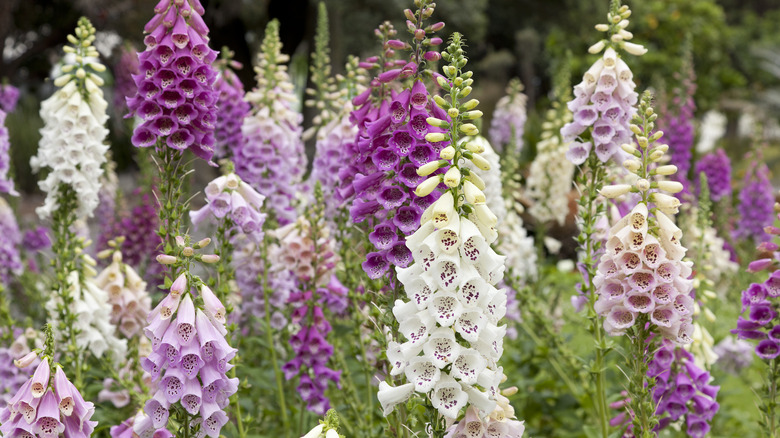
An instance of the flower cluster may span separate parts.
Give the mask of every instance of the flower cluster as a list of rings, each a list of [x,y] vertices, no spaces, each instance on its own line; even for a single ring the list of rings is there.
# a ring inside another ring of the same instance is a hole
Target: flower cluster
[[[537,274],[537,252],[533,237],[528,235],[526,230],[523,225],[523,221],[520,215],[514,209],[510,209],[506,217],[505,221],[499,224],[498,229],[500,237],[498,241],[498,251],[502,254],[506,255],[506,259],[505,263],[507,271],[507,275],[511,275],[523,283],[535,278]]]
[[[11,113],[15,110],[20,94],[19,88],[9,84],[0,84],[0,110],[1,110],[7,113]]]
[[[661,418],[656,430],[660,430],[684,417],[687,435],[693,437],[703,437],[709,432],[712,419],[719,409],[719,405],[715,400],[719,387],[708,384],[712,379],[709,373],[695,364],[693,355],[681,348],[675,346],[670,340],[663,340],[662,344],[649,363],[648,376],[655,378],[655,385],[653,389],[653,399],[657,405],[656,414]]]
[[[0,197],[0,235],[4,237],[0,243],[0,284],[8,284],[12,276],[21,274],[23,268],[19,251],[19,247],[22,240],[22,236],[19,230],[16,218],[14,212],[4,199]]]
[[[543,223],[555,221],[562,226],[569,212],[569,193],[572,188],[572,181],[574,173],[574,165],[571,161],[566,159],[567,145],[562,139],[559,133],[563,125],[571,121],[572,117],[563,105],[555,101],[552,109],[547,112],[540,141],[536,144],[537,154],[530,167],[526,188],[526,194],[533,202],[528,211],[536,220]],[[569,94],[568,90],[564,91],[562,87],[557,87],[559,99]]]
[[[753,359],[753,346],[747,341],[729,336],[725,338],[714,347],[714,351],[718,358],[716,362],[719,368],[730,374],[737,375],[751,364]]]
[[[482,418],[479,411],[474,406],[470,406],[467,410],[464,418],[460,421],[449,428],[445,438],[492,438],[496,437],[505,438],[521,438],[525,430],[524,422],[516,420],[514,408],[509,403],[507,397],[517,392],[516,386],[500,391],[496,396],[497,403],[495,409],[487,416]]]
[[[243,143],[234,144],[232,154],[237,174],[260,193],[266,196],[278,222],[283,225],[294,221],[297,216],[294,203],[306,166],[306,158],[302,137],[302,115],[293,108],[297,99],[293,91],[293,85],[283,63],[288,61],[289,57],[281,52],[278,21],[272,20],[267,27],[255,67],[257,86],[245,96],[251,107],[250,114],[245,116],[241,129],[245,139]]]
[[[732,193],[731,180],[731,163],[729,158],[723,149],[718,149],[717,151],[703,155],[696,163],[695,168],[696,181],[698,181],[698,175],[703,172],[706,176],[709,188],[711,199],[716,202],[722,199],[729,199]]]
[[[111,353],[113,360],[118,363],[124,358],[127,350],[127,344],[125,339],[118,339],[115,334],[116,326],[111,322],[113,309],[109,301],[109,292],[97,286],[93,271],[82,279],[77,271],[72,271],[67,277],[68,290],[64,291],[69,295],[72,304],[70,310],[75,317],[73,324],[75,331],[75,345],[81,350],[89,350],[95,358],[101,358],[107,351]],[[46,302],[47,311],[53,316],[53,323],[57,320],[58,308],[63,305],[61,295]],[[65,335],[57,332],[59,336]]]
[[[126,338],[130,339],[140,332],[151,309],[151,299],[147,292],[147,284],[136,272],[133,268],[122,261],[122,253],[115,249],[111,255],[112,259],[111,263],[96,277],[95,282],[98,287],[108,293],[108,303],[111,307],[111,322]]]
[[[128,109],[127,104],[127,99],[133,97],[137,92],[136,85],[133,76],[138,74],[140,70],[140,65],[136,49],[127,43],[120,48],[119,58],[114,67],[114,108],[123,113],[126,113]]]
[[[155,8],[155,15],[146,25],[144,42],[146,50],[138,54],[140,72],[133,77],[138,93],[126,101],[132,115],[137,115],[142,121],[134,130],[132,141],[136,147],[168,147],[180,151],[189,150],[199,157],[210,161],[213,154],[217,94],[214,88],[216,73],[212,65],[218,54],[208,46],[208,29],[202,18],[205,11],[199,0],[188,0],[178,1],[162,0]]]
[[[443,69],[452,86],[443,78],[439,81],[448,93],[451,103],[441,99],[441,105],[453,115],[447,135],[453,144],[440,152],[441,159],[419,169],[419,175],[427,176],[440,167],[448,168],[445,173],[430,176],[416,188],[418,196],[428,195],[442,181],[448,188],[424,214],[420,228],[406,240],[415,262],[408,268],[396,267],[398,279],[404,286],[408,301],[396,300],[392,313],[399,322],[399,330],[406,340],[402,343],[390,341],[386,355],[392,366],[391,375],[404,374],[408,382],[395,388],[381,381],[378,397],[386,415],[414,392],[428,395],[433,409],[446,419],[456,420],[462,410],[472,404],[483,417],[495,409],[498,386],[504,374],[497,363],[503,352],[503,340],[507,326],[497,324],[506,312],[506,293],[494,287],[503,278],[505,257],[499,255],[489,246],[497,239],[497,219],[487,206],[481,179],[462,165],[461,160],[469,160],[485,171],[490,166],[480,154],[479,142],[467,142],[462,146],[457,140],[458,133],[479,134],[474,124],[463,122],[479,118],[480,114],[467,111],[457,101],[464,87],[470,86],[471,72],[460,73],[465,63],[460,34],[454,33],[449,47],[442,57],[451,64]],[[433,119],[432,123],[444,125],[445,121]],[[428,134],[427,139],[436,139],[438,134]]]
[[[519,155],[522,150],[524,145],[523,140],[524,129],[527,118],[527,96],[522,92],[524,87],[518,78],[514,78],[509,83],[506,90],[506,95],[501,98],[497,103],[492,118],[489,132],[491,143],[498,153],[503,153],[506,147],[508,153]]]
[[[206,186],[205,192],[207,199],[207,205],[196,211],[190,212],[192,223],[196,226],[208,218],[213,218],[217,220],[227,220],[238,230],[257,243],[261,242],[263,238],[263,225],[267,216],[261,210],[265,197],[257,192],[234,173],[218,177]]]
[[[37,155],[32,157],[30,163],[33,171],[37,172],[44,168],[51,169],[46,178],[39,182],[39,186],[47,195],[43,206],[37,209],[38,216],[48,219],[58,207],[63,185],[69,186],[75,193],[78,200],[77,217],[91,216],[99,201],[98,194],[107,146],[103,143],[109,131],[104,126],[107,119],[106,111],[107,105],[100,87],[104,82],[95,72],[104,71],[106,67],[96,61],[99,52],[91,45],[95,38],[95,30],[86,18],[81,18],[75,32],[77,37],[69,36],[73,46],[65,46],[65,52],[76,52],[75,63],[63,66],[62,70],[65,74],[54,81],[54,85],[62,87],[49,98],[42,102],[40,113],[44,125]]]
[[[111,438],[171,438],[175,436],[165,427],[154,427],[150,416],[146,415],[143,410],[139,410],[136,415],[122,422],[121,424],[111,427],[110,432]]]
[[[742,188],[739,194],[739,204],[738,208],[740,216],[737,226],[733,233],[735,238],[750,239],[757,243],[769,240],[770,236],[764,232],[764,227],[771,225],[773,221],[772,207],[774,203],[773,187],[769,177],[769,168],[757,157],[750,165],[745,175]]]
[[[369,237],[375,250],[367,254],[363,269],[371,279],[376,279],[386,275],[391,266],[407,267],[411,262],[413,256],[402,239],[418,229],[422,212],[435,200],[439,192],[416,197],[414,189],[422,180],[416,169],[437,159],[440,152],[450,143],[443,139],[444,128],[431,125],[427,120],[431,117],[444,121],[449,119],[447,113],[434,103],[418,72],[422,50],[441,44],[441,38],[427,36],[442,28],[444,24],[438,23],[420,28],[409,17],[420,23],[433,12],[433,4],[422,4],[417,12],[406,11],[410,32],[422,38],[414,40],[413,61],[397,60],[398,67],[384,71],[372,82],[372,86],[352,101],[356,108],[351,117],[358,128],[357,139],[347,152],[352,161],[339,172],[339,178],[343,181],[339,196],[350,204],[351,221],[358,223],[366,221],[371,233]],[[382,101],[376,107],[370,99],[372,90],[376,90],[383,96],[390,81],[413,76],[412,86],[397,93],[393,90],[390,102]],[[392,54],[397,49],[409,48],[408,44],[391,38],[396,34],[394,29],[384,26],[376,32],[383,36],[383,50]],[[433,50],[425,53],[425,59],[438,59],[439,54]],[[430,133],[436,133],[443,137],[425,137]],[[387,62],[382,69],[393,67],[393,63]],[[366,66],[375,67],[376,58]]]
[[[34,329],[30,329],[23,331],[14,327],[10,327],[3,330],[9,330],[14,340],[9,347],[0,347],[0,406],[5,406],[11,399],[15,393],[28,379],[38,364],[37,358],[28,365],[20,368],[15,366],[15,362],[27,355],[31,352],[31,347],[36,348],[42,347],[38,334]]]
[[[15,196],[19,194],[14,190],[14,183],[8,174],[10,169],[10,147],[9,132],[5,125],[6,116],[6,112],[0,109],[0,193],[8,193]]]
[[[142,368],[150,373],[157,390],[145,405],[144,410],[151,420],[152,427],[156,430],[166,427],[172,404],[180,403],[182,409],[190,415],[197,416],[202,432],[212,438],[218,438],[221,429],[229,419],[224,411],[229,402],[229,397],[237,391],[238,378],[227,378],[227,373],[233,366],[228,362],[236,356],[236,349],[230,347],[225,338],[225,308],[212,291],[206,285],[200,284],[200,297],[204,309],[196,308],[193,301],[194,295],[188,282],[186,273],[182,273],[171,285],[170,292],[149,315],[149,324],[144,331],[152,342],[152,353],[142,360]],[[192,423],[182,427],[195,427]]]
[[[672,98],[668,109],[661,112],[665,115],[659,119],[659,126],[663,131],[670,148],[670,164],[677,166],[678,172],[674,178],[685,186],[682,193],[686,193],[690,184],[687,177],[692,163],[692,152],[694,144],[694,119],[695,103],[693,97],[696,89],[695,74],[691,53],[689,50],[683,62],[683,68],[680,73],[676,72],[674,76],[678,84],[674,89]]]
[[[124,240],[120,243],[124,260],[127,264],[136,268],[141,272],[141,267],[144,267],[147,280],[151,271],[155,271],[158,264],[150,262],[161,241],[160,237],[156,232],[158,227],[157,202],[148,194],[140,195],[140,201],[129,212],[125,212],[117,222],[105,240],[107,242],[112,238],[123,236]],[[139,195],[138,190],[133,195]]]
[[[50,248],[52,244],[49,236],[50,230],[43,226],[39,226],[34,229],[30,229],[24,232],[23,240],[22,240],[25,250],[32,253],[49,248]]]
[[[9,437],[56,437],[61,435],[72,437],[90,437],[97,423],[91,420],[94,410],[94,404],[85,401],[76,387],[70,382],[59,364],[50,365],[50,357],[44,356],[34,373],[0,411],[0,433]],[[18,362],[25,367],[38,357],[34,351]],[[52,367],[54,372],[52,377]]]
[[[639,315],[643,315],[665,337],[681,343],[690,343],[693,334],[692,317],[694,301],[691,295],[692,287],[692,262],[682,261],[686,249],[679,243],[683,234],[668,215],[676,214],[681,201],[663,192],[676,193],[682,190],[682,184],[676,181],[668,181],[663,178],[676,172],[674,165],[654,166],[663,157],[669,146],[653,144],[664,135],[661,131],[653,132],[656,115],[650,106],[650,94],[642,96],[641,108],[642,114],[634,119],[631,129],[636,135],[636,144],[623,144],[622,149],[633,157],[625,161],[624,166],[637,177],[634,183],[605,186],[600,193],[610,199],[632,192],[641,194],[641,201],[609,230],[605,253],[601,256],[594,282],[598,296],[595,306],[596,313],[604,317],[604,329],[611,335],[620,335],[634,325]],[[652,202],[654,214],[650,216],[649,206]]]
[[[318,226],[317,236],[312,235],[314,228],[305,217],[300,217],[297,221],[268,233],[278,240],[279,245],[271,249],[270,260],[274,268],[292,271],[299,281],[316,281],[315,286],[321,286],[328,282],[339,258],[334,254],[332,241],[329,236],[329,231],[327,227]]]
[[[316,151],[312,165],[311,180],[320,182],[326,201],[326,217],[334,217],[337,209],[340,205],[337,194],[338,188],[341,182],[339,175],[340,170],[344,167],[345,151],[354,148],[354,142],[357,135],[357,127],[350,121],[352,106],[349,101],[344,104],[347,115],[340,118],[335,118],[318,130],[316,140]]]
[[[560,130],[565,144],[571,141],[567,157],[576,165],[584,163],[592,148],[601,162],[605,162],[614,156],[617,162],[622,162],[624,158],[620,145],[629,141],[632,135],[628,124],[636,111],[634,107],[638,99],[633,80],[633,74],[628,66],[618,55],[616,49],[622,49],[631,55],[642,56],[647,50],[643,46],[628,42],[634,36],[626,30],[631,12],[627,6],[623,5],[616,16],[611,11],[608,15],[608,24],[598,24],[595,29],[608,33],[609,39],[600,41],[589,48],[589,53],[596,54],[604,50],[603,56],[587,70],[583,77],[583,81],[574,87],[574,99],[568,103],[568,108],[573,114],[573,122],[568,123]],[[577,138],[590,127],[591,139]]]
[[[220,158],[229,156],[235,150],[240,150],[244,139],[241,129],[244,118],[250,113],[250,104],[244,100],[244,87],[240,79],[230,67],[241,68],[241,64],[236,61],[229,60],[222,60],[220,67],[220,72],[215,83],[215,89],[218,94],[217,101],[218,110],[215,128],[215,141],[214,152],[215,156]]]

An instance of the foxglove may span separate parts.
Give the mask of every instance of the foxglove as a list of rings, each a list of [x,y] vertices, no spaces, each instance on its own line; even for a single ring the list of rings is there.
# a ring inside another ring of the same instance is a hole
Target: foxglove
[[[670,148],[670,164],[677,166],[678,172],[673,179],[680,182],[684,185],[683,193],[687,193],[690,185],[688,177],[692,162],[692,152],[694,144],[694,113],[695,109],[694,94],[696,90],[696,78],[691,54],[689,50],[683,60],[683,69],[679,72],[675,72],[674,78],[677,83],[673,90],[671,99],[665,111],[661,111],[663,115],[659,120],[659,128],[663,131]]]
[[[10,169],[10,157],[9,153],[10,149],[9,132],[5,125],[5,122],[7,113],[0,109],[0,193],[7,193],[17,197],[18,193],[14,190],[14,183],[8,174]]]
[[[732,193],[731,180],[731,164],[730,160],[723,149],[719,149],[716,151],[703,156],[696,162],[695,169],[696,181],[699,181],[698,174],[703,173],[706,175],[711,199],[716,202],[722,199],[730,199]]]
[[[234,144],[232,154],[237,174],[247,183],[267,198],[277,221],[283,225],[294,221],[297,216],[295,209],[296,192],[302,189],[300,183],[306,168],[306,159],[302,137],[302,115],[294,108],[297,99],[293,91],[293,85],[283,63],[290,58],[281,52],[281,43],[279,37],[279,22],[273,19],[267,27],[255,69],[258,86],[246,94],[245,100],[251,104],[250,114],[245,117],[241,128],[245,141]]]
[[[236,61],[220,60],[220,71],[215,84],[215,88],[218,94],[217,103],[218,110],[215,128],[215,156],[220,158],[229,156],[235,150],[241,149],[242,145],[245,140],[241,131],[244,118],[250,113],[250,104],[244,100],[244,87],[240,79],[230,67],[240,68],[241,64]]]
[[[135,147],[154,147],[160,150],[166,147],[179,151],[189,150],[199,157],[210,161],[213,154],[217,94],[214,88],[216,72],[212,65],[218,54],[208,46],[208,29],[202,18],[205,11],[199,0],[170,1],[161,0],[155,8],[155,16],[146,24],[144,42],[146,49],[138,54],[140,66],[139,73],[133,77],[137,88],[137,95],[126,100],[131,113],[139,117],[141,122],[134,130],[132,141]]]
[[[471,405],[484,417],[495,409],[499,383],[504,374],[497,363],[502,353],[506,326],[497,324],[506,312],[506,292],[494,287],[503,277],[505,257],[498,255],[490,246],[497,238],[496,229],[497,219],[487,206],[482,181],[460,163],[462,159],[469,159],[479,168],[486,170],[490,167],[483,157],[478,143],[466,142],[463,147],[456,139],[460,132],[478,133],[477,128],[467,121],[480,117],[477,111],[453,115],[449,132],[444,137],[449,137],[453,146],[441,151],[442,161],[435,166],[425,166],[417,172],[429,178],[416,187],[417,196],[426,196],[442,181],[449,189],[424,212],[421,227],[407,239],[414,261],[410,267],[396,267],[398,279],[404,286],[408,301],[396,300],[393,312],[405,341],[401,343],[394,341],[388,345],[387,356],[392,366],[391,375],[404,375],[407,382],[395,388],[381,381],[378,397],[386,415],[415,392],[428,395],[432,409],[442,418],[454,420]],[[443,58],[452,64],[443,68],[451,87],[443,77],[439,82],[450,92],[451,104],[443,99],[439,105],[458,108],[458,97],[471,82],[465,82],[472,74],[459,71],[466,63],[459,34],[455,33]],[[440,165],[447,169],[446,173],[429,176]],[[439,138],[436,133],[428,133],[427,138],[431,140]],[[445,123],[439,119],[430,121],[437,124]],[[441,424],[431,424],[437,431]]]
[[[208,219],[215,220],[229,220],[236,230],[244,234],[252,241],[258,243],[263,241],[263,226],[267,215],[261,211],[265,197],[254,190],[250,185],[233,173],[219,177],[209,183],[205,190],[207,205],[196,211],[190,212],[191,222],[196,226]]]
[[[134,338],[143,328],[146,317],[151,310],[151,299],[147,291],[147,284],[136,272],[133,268],[123,262],[121,252],[117,250],[111,254],[111,262],[104,270],[99,273],[95,279],[96,286],[107,293],[107,302],[111,306],[110,319],[111,324],[115,325],[121,334],[128,339]]]
[[[127,105],[127,99],[134,97],[137,92],[136,84],[133,77],[139,73],[140,65],[136,49],[131,44],[125,44],[120,48],[118,61],[114,66],[114,107],[122,113],[126,113],[129,109]]]
[[[12,85],[8,84],[0,84],[0,108],[3,112],[8,113],[14,112],[20,95],[20,92],[18,88]]]
[[[4,199],[0,197],[0,234],[3,238],[0,242],[0,284],[8,285],[12,277],[22,273],[23,267],[20,256],[20,246],[22,239],[14,212]]]
[[[15,396],[0,410],[0,433],[9,437],[41,437],[52,438],[62,435],[72,437],[90,437],[97,423],[91,420],[94,410],[94,405],[84,400],[77,388],[70,382],[59,364],[50,367],[51,358],[44,356],[34,373],[19,389]]]
[[[5,346],[0,347],[0,406],[5,406],[12,398],[17,390],[27,381],[29,377],[34,371],[39,362],[37,357],[29,364],[18,361],[31,353],[31,346],[35,348],[40,348],[40,341],[35,330],[29,330],[23,331],[19,328],[9,327],[3,330],[10,330],[10,335],[14,340],[10,346]],[[15,363],[19,363],[22,367],[15,366]]]
[[[103,81],[95,72],[105,71],[105,67],[97,61],[98,51],[91,45],[95,30],[89,21],[82,17],[76,30],[77,38],[73,47],[66,46],[68,52],[77,53],[72,62],[64,65],[61,70],[65,73],[54,81],[55,86],[62,87],[42,103],[40,113],[44,126],[40,131],[42,136],[37,154],[31,158],[30,163],[34,172],[38,172],[45,168],[50,170],[47,176],[38,186],[47,194],[44,204],[36,210],[40,218],[49,218],[59,206],[64,186],[70,187],[77,199],[76,217],[90,217],[99,202],[98,194],[105,156],[108,147],[103,143],[109,131],[104,126],[107,119],[106,111],[107,105],[101,88]]]
[[[468,138],[470,141],[479,142],[480,148],[485,150],[481,154],[491,167],[487,170],[483,170],[470,162],[466,162],[465,165],[469,170],[482,179],[486,186],[493,188],[485,194],[486,198],[486,204],[491,211],[495,214],[498,219],[498,228],[502,225],[507,215],[506,201],[503,196],[502,171],[500,164],[500,158],[489,142],[482,135]]]
[[[749,239],[757,243],[769,240],[770,236],[764,232],[764,227],[772,225],[773,219],[772,207],[774,203],[773,187],[769,177],[769,169],[759,156],[752,161],[745,175],[742,188],[739,194],[739,204],[738,208],[740,215],[738,224],[733,233],[736,239]]]
[[[498,153],[510,153],[514,155],[520,155],[524,145],[523,138],[525,125],[527,118],[527,97],[522,91],[524,87],[518,78],[514,78],[510,82],[506,90],[506,95],[501,98],[496,105],[491,122],[489,133],[490,141],[493,146]]]

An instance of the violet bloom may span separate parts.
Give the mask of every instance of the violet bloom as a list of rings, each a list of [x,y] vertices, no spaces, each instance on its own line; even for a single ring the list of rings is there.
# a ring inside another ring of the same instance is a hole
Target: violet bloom
[[[13,276],[21,274],[23,268],[20,257],[19,247],[22,240],[22,236],[19,230],[14,212],[4,199],[0,198],[0,234],[3,238],[0,241],[0,283],[7,285]]]
[[[130,109],[127,106],[127,99],[135,96],[137,89],[133,76],[138,74],[140,66],[137,50],[132,45],[124,44],[120,49],[119,59],[114,67],[114,106],[116,110],[125,113]]]
[[[773,188],[769,178],[769,170],[765,163],[759,163],[759,157],[749,167],[743,182],[743,186],[739,194],[739,209],[740,216],[738,224],[733,233],[735,239],[750,239],[757,243],[768,241],[771,237],[763,231],[765,227],[773,224],[773,211],[774,199]]]
[[[527,97],[522,91],[524,86],[517,78],[511,80],[506,90],[506,95],[501,98],[496,105],[489,131],[490,142],[496,152],[502,153],[505,146],[511,146],[513,150],[509,151],[514,155],[519,155],[523,148],[523,141],[524,129],[527,118]]]
[[[719,387],[710,385],[712,378],[707,371],[700,368],[695,364],[693,355],[682,348],[675,346],[671,341],[664,339],[649,364],[648,371],[648,376],[656,380],[653,390],[653,399],[657,405],[656,413],[661,421],[655,432],[684,417],[690,436],[703,437],[709,429],[709,425],[720,406],[715,400]]]
[[[14,188],[14,183],[8,174],[10,167],[10,157],[9,153],[10,149],[9,132],[5,125],[6,113],[4,110],[0,110],[0,193],[7,193],[17,197],[18,195]]]
[[[216,157],[221,158],[230,156],[234,150],[240,150],[245,140],[241,130],[243,121],[250,111],[250,104],[244,100],[244,87],[241,81],[234,71],[225,66],[221,71],[215,83],[215,88],[218,94],[217,103],[218,110],[215,128],[216,143],[214,148]]]
[[[695,74],[691,60],[687,58],[682,75],[676,73],[674,78],[680,81],[674,89],[671,104],[665,113],[665,117],[658,117],[659,127],[663,132],[665,140],[669,146],[670,158],[670,164],[677,166],[678,172],[671,178],[682,183],[684,187],[683,193],[687,193],[690,182],[687,176],[691,168],[692,152],[694,141],[694,119],[695,103],[693,97],[696,89]]]
[[[20,94],[19,89],[12,85],[8,84],[2,84],[0,87],[0,110],[1,110],[7,113],[11,113],[15,110]]]
[[[28,343],[28,338],[22,330],[17,328],[8,328],[14,340],[10,346],[4,346],[0,347],[0,406],[4,406],[9,402],[16,392],[29,378],[33,373],[39,362],[37,358],[29,364],[25,364],[21,369],[13,363],[31,352]]]
[[[145,26],[145,51],[138,54],[141,72],[133,77],[137,88],[137,94],[127,100],[131,115],[137,115],[142,121],[135,129],[131,142],[137,147],[168,147],[181,151],[189,149],[198,157],[210,161],[213,155],[214,137],[214,126],[217,117],[216,94],[214,87],[216,72],[211,65],[218,54],[208,46],[208,29],[201,16],[205,12],[199,0],[172,1],[162,0],[155,9],[155,15]]]
[[[85,401],[78,390],[69,380],[60,366],[55,364],[54,376],[51,375],[50,362],[49,357],[44,357],[29,380],[21,386],[16,394],[0,410],[0,433],[9,437],[27,437],[56,438],[62,435],[72,437],[90,437],[97,423],[91,420],[94,410],[94,404]]]
[[[340,118],[335,118],[318,130],[316,144],[316,152],[313,162],[312,172],[310,178],[312,182],[319,181],[323,192],[323,198],[326,202],[325,211],[325,216],[331,218],[335,217],[337,209],[342,205],[337,195],[340,183],[339,173],[345,164],[345,155],[347,151],[354,148],[358,128],[351,123],[351,114],[352,104],[347,101],[347,116]],[[418,178],[415,172],[413,178]]]
[[[236,174],[232,173],[225,176],[221,176],[210,182],[205,189],[207,200],[207,205],[198,210],[189,212],[192,222],[196,227],[205,220],[210,219],[218,221],[229,220],[236,231],[242,233],[256,243],[263,242],[263,226],[267,215],[261,211],[265,197],[257,192],[248,184],[243,181]]]
[[[729,199],[732,193],[731,180],[731,163],[729,158],[723,149],[719,149],[715,152],[706,154],[699,159],[695,166],[694,181],[698,184],[699,179],[698,175],[703,172],[706,176],[710,192],[710,196],[713,201],[717,202],[724,198]]]
[[[237,351],[228,344],[225,338],[225,308],[211,290],[202,284],[200,290],[203,308],[195,308],[192,292],[188,286],[184,273],[172,284],[170,292],[149,315],[149,324],[144,331],[152,343],[152,352],[142,362],[143,369],[151,374],[151,378],[157,389],[153,396],[146,402],[144,410],[150,418],[154,429],[164,428],[168,421],[172,404],[177,403],[190,415],[198,417],[201,422],[201,431],[212,438],[218,438],[221,429],[229,420],[224,410],[229,405],[229,397],[237,391],[238,379],[226,377],[233,365],[229,363],[235,356]]]
[[[119,212],[119,219],[115,221],[113,227],[99,236],[99,248],[104,249],[108,247],[106,242],[119,236],[124,236],[126,240],[122,242],[121,249],[125,263],[133,267],[144,275],[145,279],[150,280],[150,273],[159,272],[159,264],[150,262],[155,252],[161,244],[161,240],[157,233],[158,218],[155,199],[147,194],[140,196],[139,203],[129,211]],[[134,197],[139,197],[140,192],[133,192]]]
[[[282,225],[293,222],[297,216],[295,209],[297,192],[305,190],[301,183],[307,165],[302,136],[302,115],[293,107],[297,99],[293,90],[293,85],[284,64],[290,58],[281,52],[278,21],[273,20],[268,24],[258,57],[257,76],[257,86],[246,94],[246,99],[251,105],[251,112],[244,118],[241,130],[245,139],[244,143],[235,144],[232,152],[237,174],[258,192],[268,198],[267,204],[271,207],[277,221]]]

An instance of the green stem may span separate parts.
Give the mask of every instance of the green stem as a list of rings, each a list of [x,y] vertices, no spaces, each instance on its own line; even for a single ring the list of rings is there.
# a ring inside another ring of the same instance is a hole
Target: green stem
[[[261,250],[264,263],[264,273],[262,277],[263,296],[265,309],[264,315],[266,339],[271,357],[277,388],[277,396],[286,437],[292,429],[290,429],[286,406],[284,391],[283,376],[278,365],[277,355],[274,346],[273,334],[271,328],[271,317],[269,297],[268,270],[269,268],[267,250],[267,245],[264,243]]]
[[[631,336],[632,352],[629,362],[632,366],[633,370],[629,387],[629,395],[631,399],[630,408],[634,415],[633,423],[634,429],[634,435],[638,438],[651,438],[655,436],[653,429],[658,422],[652,397],[652,389],[654,385],[654,379],[648,379],[647,375],[648,367],[648,352],[653,350],[650,340],[651,330],[647,327],[647,316],[643,314],[636,320],[636,328],[632,331],[635,335]]]
[[[776,358],[771,360],[771,364],[769,370],[767,389],[768,394],[768,399],[764,406],[765,410],[766,427],[768,427],[767,434],[770,438],[774,438],[778,437],[776,413],[777,399],[778,392],[777,389],[778,372],[780,371],[780,359]]]

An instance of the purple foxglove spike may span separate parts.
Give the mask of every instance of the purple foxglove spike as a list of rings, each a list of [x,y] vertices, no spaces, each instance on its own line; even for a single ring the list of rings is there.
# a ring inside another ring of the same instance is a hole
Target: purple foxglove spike
[[[54,383],[55,394],[58,402],[58,406],[63,416],[70,416],[73,412],[75,404],[71,389],[72,387],[61,367],[57,366]]]
[[[380,278],[386,274],[389,268],[389,264],[385,256],[384,252],[372,252],[366,255],[366,259],[362,264],[362,268],[371,279],[376,279]]]
[[[752,305],[749,312],[749,317],[751,321],[756,323],[760,325],[760,326],[764,326],[777,316],[777,313],[773,310],[771,306],[767,305]]]
[[[221,429],[227,422],[228,418],[224,411],[220,410],[213,413],[207,417],[203,415],[204,421],[203,419],[202,430],[205,430],[206,435],[212,438],[217,438],[221,435],[219,433]]]
[[[406,89],[393,99],[389,109],[390,113],[390,118],[392,122],[397,124],[401,123],[405,120],[408,113],[408,110],[411,92],[407,89]]]
[[[147,34],[144,38],[144,44],[150,49],[154,48],[161,42],[165,35],[167,30],[164,26],[159,26],[159,22],[158,24],[151,33]]]
[[[286,380],[289,380],[297,375],[300,369],[302,362],[302,357],[297,357],[285,363],[282,368]]]
[[[397,69],[392,69],[384,72],[380,74],[377,78],[381,83],[387,83],[392,81],[399,77],[402,71],[403,70],[399,68],[395,68]]]
[[[248,205],[242,196],[238,192],[234,191],[231,194],[232,218],[234,222],[240,226],[242,226],[249,220],[250,216]]]
[[[378,249],[382,250],[391,248],[398,240],[398,238],[395,227],[392,223],[385,222],[375,227],[374,231],[369,234],[369,241]]]
[[[195,315],[195,307],[190,294],[186,294],[182,300],[177,313],[177,325],[176,332],[178,340],[181,345],[188,345],[192,340],[196,338]]]
[[[42,438],[57,438],[65,430],[65,426],[59,421],[60,414],[55,395],[52,391],[47,391],[42,398],[37,411],[37,418],[33,430],[36,435]]]
[[[675,379],[676,390],[675,391],[676,396],[681,400],[685,402],[691,399],[696,392],[693,383],[689,377],[683,373],[679,373]]]
[[[40,364],[38,366],[32,378],[31,393],[34,398],[40,398],[45,394],[49,385],[50,372],[49,361],[48,357],[44,357]]]
[[[187,30],[187,26],[185,20],[183,16],[179,15],[173,27],[171,37],[174,44],[177,48],[182,49],[186,47],[189,42],[189,38]]]
[[[181,296],[180,294],[168,294],[152,312],[152,314],[158,313],[160,316],[160,318],[166,320],[172,318],[178,309]]]
[[[204,302],[204,308],[206,315],[213,319],[218,323],[223,325],[226,323],[225,316],[225,308],[210,288],[204,284],[201,288],[201,296]]]

